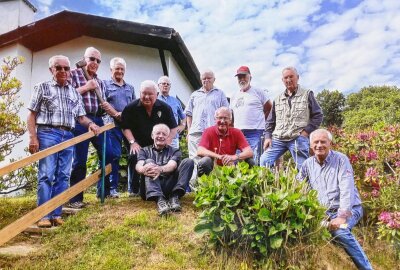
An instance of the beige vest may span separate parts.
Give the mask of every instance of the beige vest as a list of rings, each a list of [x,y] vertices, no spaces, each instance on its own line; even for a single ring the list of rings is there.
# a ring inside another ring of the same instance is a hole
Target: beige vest
[[[291,100],[291,109],[289,106],[288,101],[288,97],[283,93],[275,99],[275,103],[276,125],[272,135],[274,139],[275,138],[280,140],[287,141],[297,138],[302,130],[307,126],[309,121],[310,115],[308,100],[309,90],[302,89],[299,84],[297,92]]]

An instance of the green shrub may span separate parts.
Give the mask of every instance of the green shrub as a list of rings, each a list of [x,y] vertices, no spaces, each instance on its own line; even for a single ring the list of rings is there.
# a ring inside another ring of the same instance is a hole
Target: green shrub
[[[246,251],[251,250],[256,259],[264,259],[275,252],[282,252],[298,243],[309,243],[328,236],[327,230],[321,228],[320,224],[324,217],[324,208],[318,203],[316,191],[307,191],[307,184],[295,180],[295,171],[291,170],[274,174],[266,168],[260,167],[249,168],[247,164],[243,162],[236,166],[228,167],[216,167],[208,177],[204,175],[200,178],[194,204],[203,209],[195,227],[195,232],[208,234],[210,244],[217,247],[231,247]]]

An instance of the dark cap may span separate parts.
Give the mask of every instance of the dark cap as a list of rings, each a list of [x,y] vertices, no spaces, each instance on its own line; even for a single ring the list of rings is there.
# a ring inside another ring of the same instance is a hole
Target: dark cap
[[[243,66],[239,67],[237,71],[235,76],[246,74],[251,74],[249,68],[246,66]]]

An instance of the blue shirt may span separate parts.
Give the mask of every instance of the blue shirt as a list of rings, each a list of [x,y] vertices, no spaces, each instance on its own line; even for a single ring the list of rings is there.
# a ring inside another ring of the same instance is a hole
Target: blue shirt
[[[109,80],[104,80],[105,87],[106,89],[105,94],[107,102],[108,102],[113,106],[116,111],[121,112],[123,111],[125,107],[135,99],[136,99],[133,86],[124,82],[125,83],[121,86],[117,84],[111,79]]]
[[[216,88],[214,88],[207,92],[202,88],[192,93],[185,111],[185,115],[192,117],[192,124],[187,134],[201,133],[207,128],[214,125],[215,121],[214,116],[216,110],[221,107],[229,107],[229,104],[225,95],[223,91]]]
[[[177,98],[170,96],[163,96],[161,93],[158,97],[159,100],[163,101],[168,104],[171,108],[173,112],[175,120],[178,125],[181,123],[181,120],[185,119],[185,115],[183,111],[183,109],[180,102]],[[177,133],[175,138],[177,138],[180,136]]]
[[[299,173],[296,178],[299,180],[307,180],[311,188],[318,192],[318,198],[319,202],[330,210],[338,210],[338,217],[342,217],[345,218],[351,215],[352,208],[361,205],[361,200],[357,189],[354,182],[353,170],[349,160],[346,155],[336,151],[331,150],[321,166],[315,156],[308,158],[303,164]]]

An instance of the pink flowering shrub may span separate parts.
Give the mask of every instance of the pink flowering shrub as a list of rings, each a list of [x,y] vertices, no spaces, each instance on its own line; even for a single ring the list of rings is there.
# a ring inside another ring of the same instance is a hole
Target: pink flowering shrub
[[[383,212],[379,215],[378,230],[379,235],[378,238],[380,239],[384,239],[393,244],[395,248],[396,248],[398,253],[398,257],[400,258],[400,211],[395,211],[397,212]]]

